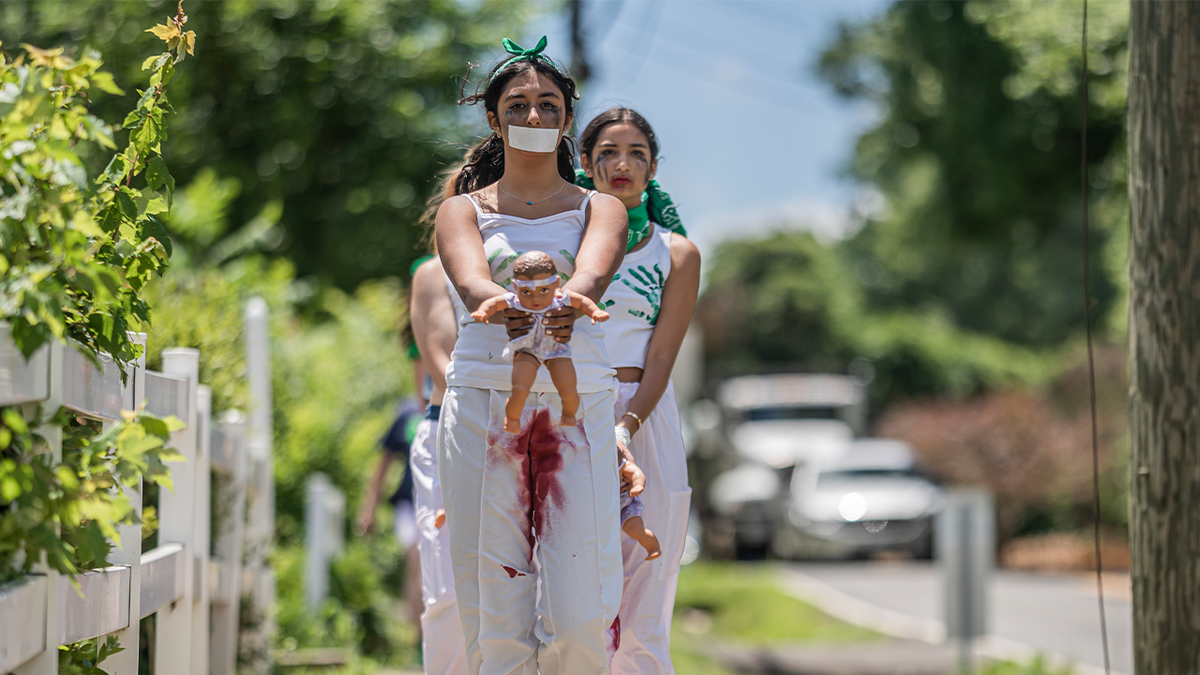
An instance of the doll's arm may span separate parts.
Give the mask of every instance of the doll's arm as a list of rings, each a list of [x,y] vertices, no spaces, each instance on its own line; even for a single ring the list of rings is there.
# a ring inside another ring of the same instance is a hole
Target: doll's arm
[[[471,317],[477,322],[487,322],[491,316],[508,308],[508,303],[504,295],[498,295],[490,298],[482,302],[475,311],[471,313]]]
[[[644,472],[631,460],[627,459],[619,466],[619,477],[621,484],[622,491],[627,492],[633,497],[637,497],[643,493],[645,489],[646,480]]]
[[[592,319],[592,323],[607,321],[610,316],[607,312],[603,310],[589,297],[573,291],[567,290],[571,305]]]

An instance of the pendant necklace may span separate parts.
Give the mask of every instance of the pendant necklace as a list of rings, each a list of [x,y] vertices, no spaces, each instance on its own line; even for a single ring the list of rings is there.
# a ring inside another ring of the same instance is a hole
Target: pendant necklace
[[[497,182],[498,188],[507,195],[512,198],[525,203],[530,206],[546,201],[558,195],[564,189],[567,184],[564,180],[559,189],[550,195],[536,201],[530,201],[520,198],[505,190],[498,180]]]

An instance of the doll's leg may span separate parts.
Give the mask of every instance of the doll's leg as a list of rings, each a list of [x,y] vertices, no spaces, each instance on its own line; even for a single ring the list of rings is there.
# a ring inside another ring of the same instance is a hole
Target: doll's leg
[[[504,428],[511,433],[520,433],[520,418],[532,386],[536,379],[537,373],[541,362],[533,355],[523,352],[517,352],[513,357],[513,365],[510,397],[506,401],[505,412],[506,418]]]
[[[646,528],[641,516],[631,516],[622,523],[622,530],[628,535],[642,545],[646,550],[648,554],[645,560],[652,560],[661,556],[661,548],[658,540],[651,530]]]
[[[570,358],[557,358],[548,360],[546,364],[552,380],[562,401],[562,409],[561,426],[576,426],[576,416],[580,403],[580,399],[577,389],[577,380],[573,362]]]

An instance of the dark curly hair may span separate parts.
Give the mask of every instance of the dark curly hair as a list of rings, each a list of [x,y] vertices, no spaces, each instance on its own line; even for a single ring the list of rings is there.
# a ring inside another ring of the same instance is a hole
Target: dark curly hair
[[[567,115],[573,115],[575,102],[579,97],[576,83],[572,77],[547,60],[539,59],[523,59],[515,61],[508,60],[502,61],[492,68],[489,74],[488,83],[483,90],[460,98],[459,105],[472,105],[482,102],[486,110],[496,114],[500,97],[508,83],[516,76],[533,71],[549,78],[562,91]],[[463,194],[475,191],[498,181],[504,172],[504,142],[498,134],[492,133],[471,151],[467,161],[455,179],[455,194]],[[564,134],[557,148],[557,162],[560,175],[570,183],[574,182],[575,147],[574,139]]]

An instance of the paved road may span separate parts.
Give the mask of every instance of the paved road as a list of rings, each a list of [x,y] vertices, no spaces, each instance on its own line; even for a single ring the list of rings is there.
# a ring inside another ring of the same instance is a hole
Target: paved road
[[[990,588],[990,634],[979,647],[987,656],[1009,657],[1042,653],[1078,665],[1084,673],[1104,673],[1095,577],[1077,574],[1039,574],[996,571]],[[924,563],[865,563],[819,564],[804,563],[787,566],[783,577],[785,587],[794,594],[843,619],[901,637],[939,643],[944,636],[941,578],[935,565]],[[1106,574],[1105,601],[1112,675],[1132,673],[1132,615],[1128,575]]]

